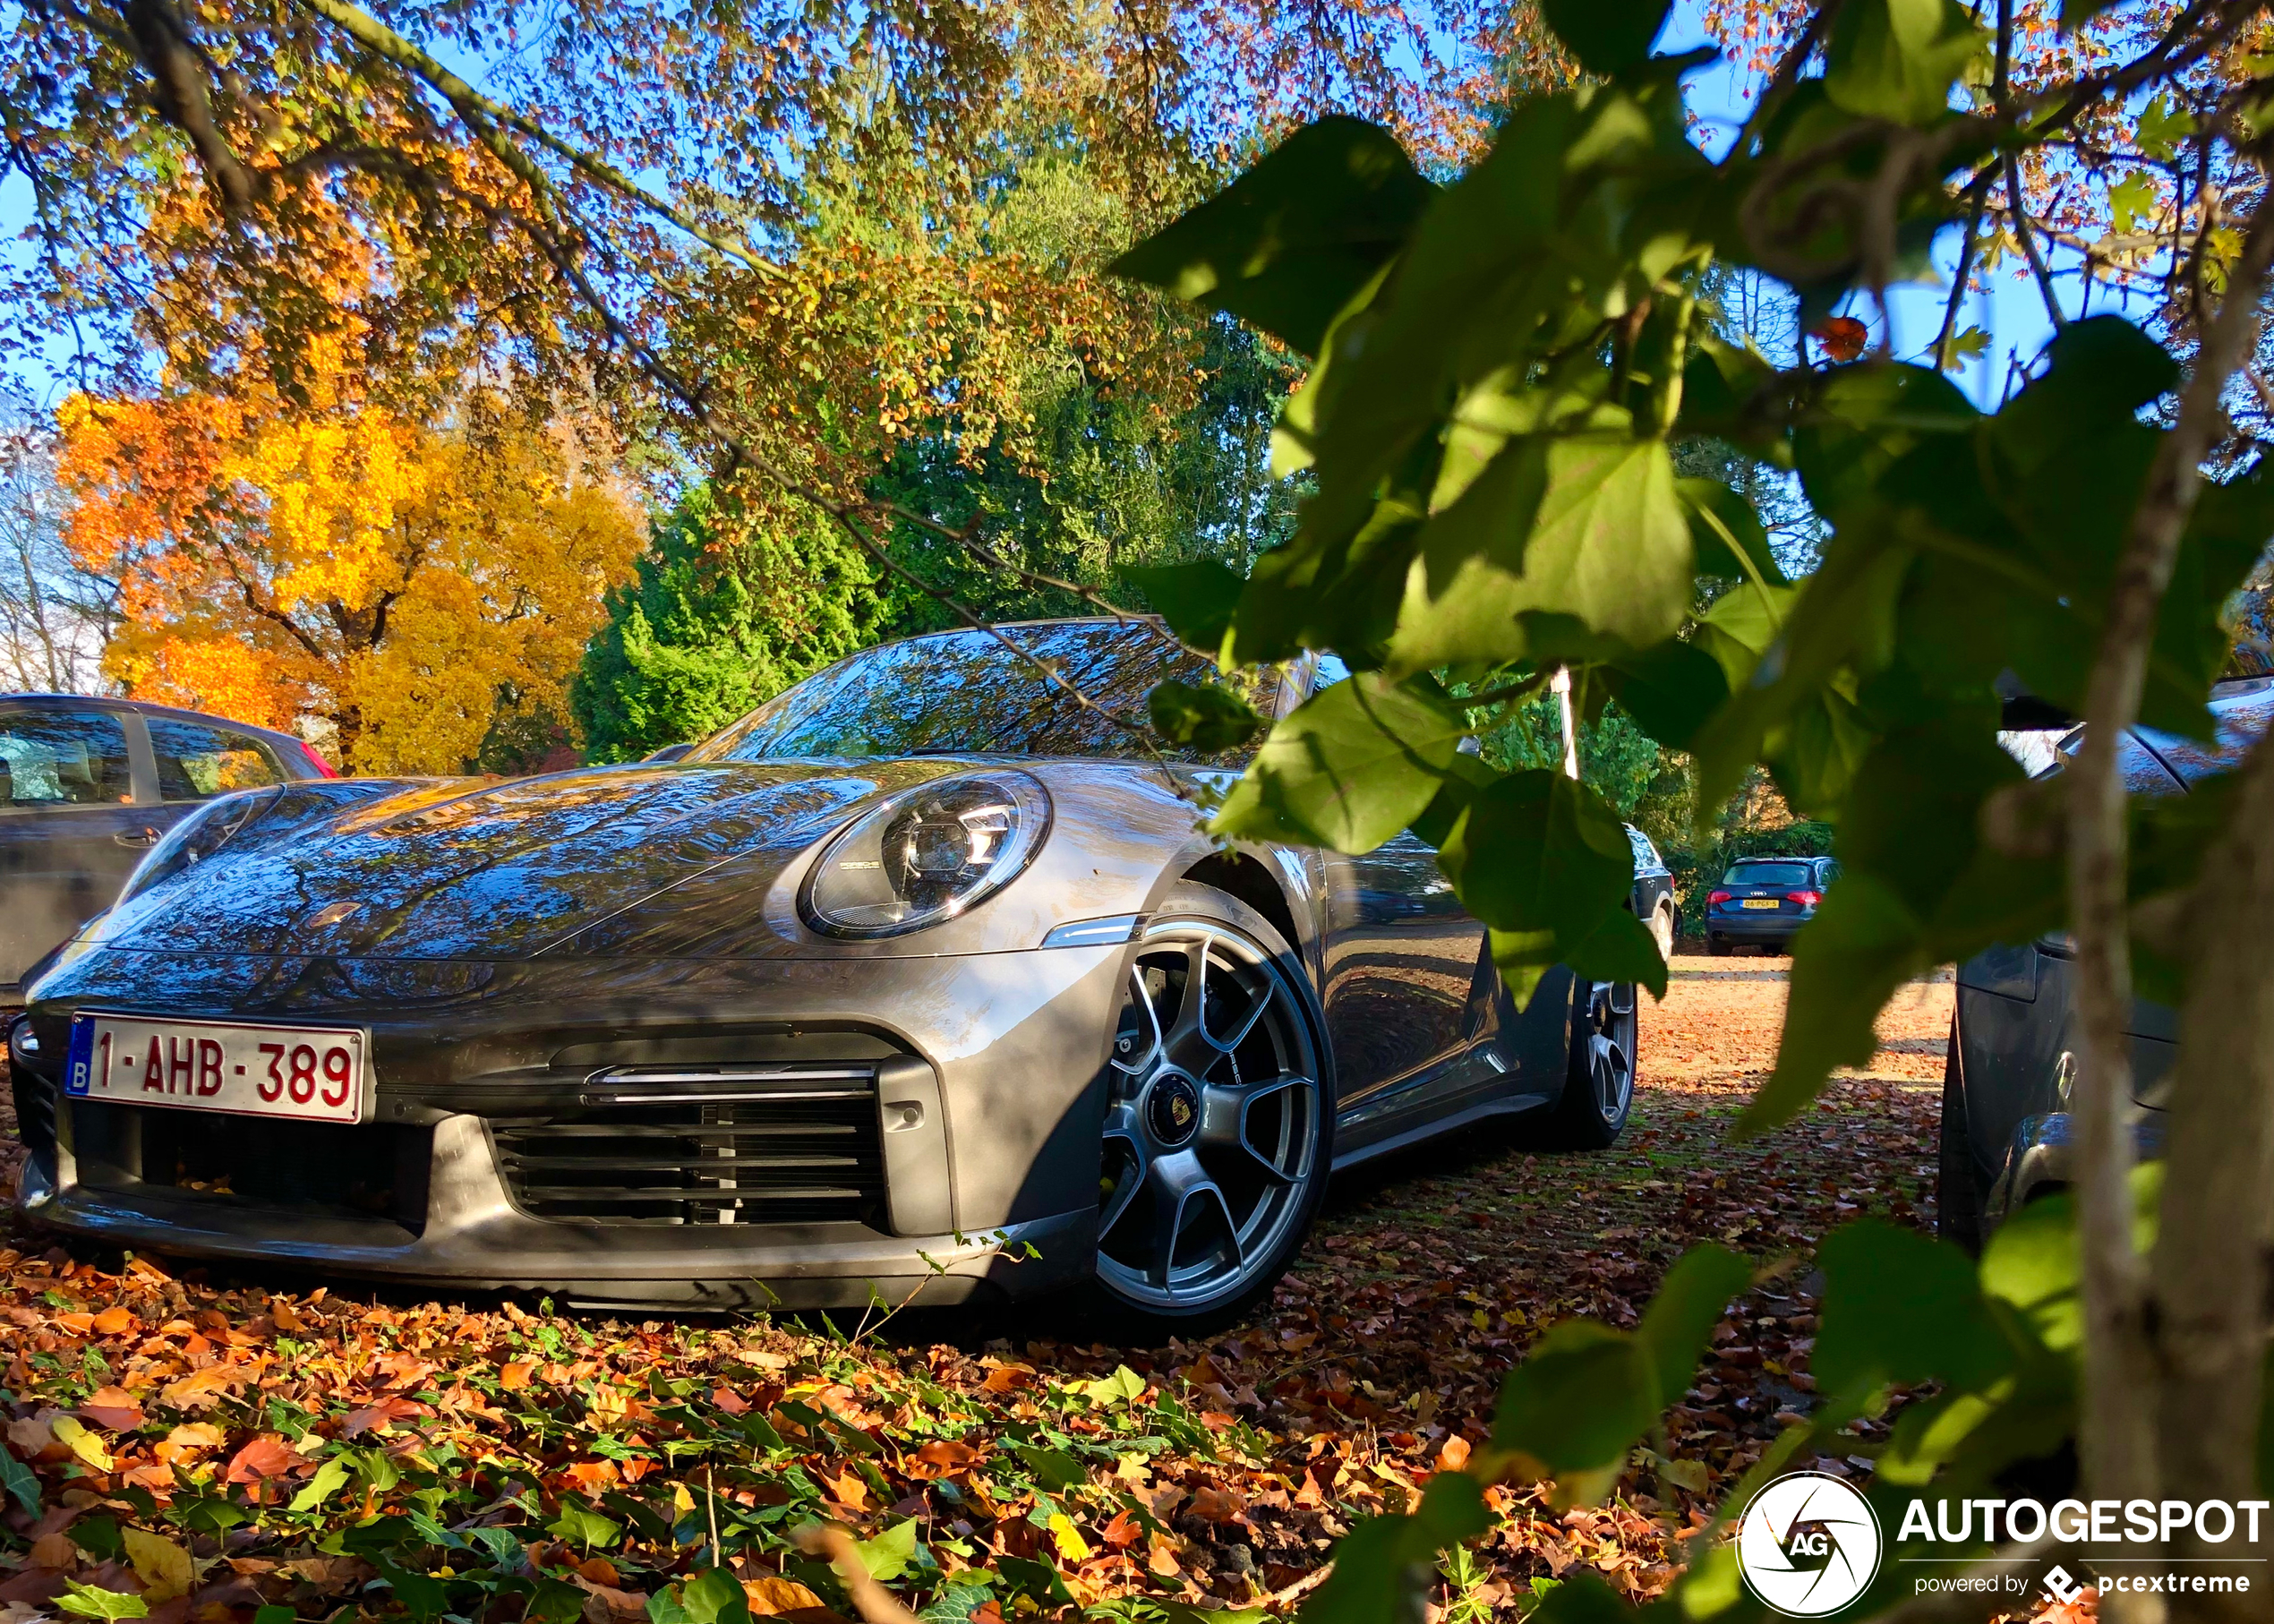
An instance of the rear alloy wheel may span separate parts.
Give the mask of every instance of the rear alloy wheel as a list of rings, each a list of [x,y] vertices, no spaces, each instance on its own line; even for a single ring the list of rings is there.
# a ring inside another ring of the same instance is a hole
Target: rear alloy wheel
[[[1630,1113],[1634,1095],[1639,1024],[1636,987],[1630,983],[1580,980],[1576,984],[1569,1070],[1562,1097],[1556,1109],[1556,1138],[1572,1149],[1606,1149],[1618,1142]]]
[[[1100,1183],[1097,1281],[1113,1305],[1185,1329],[1197,1321],[1235,1314],[1278,1281],[1299,1245],[1324,1185],[1332,1108],[1308,1001],[1287,970],[1292,956],[1259,917],[1237,926],[1228,919],[1157,917],[1134,951],[1110,1059]],[[1249,915],[1234,899],[1220,897],[1224,914]]]

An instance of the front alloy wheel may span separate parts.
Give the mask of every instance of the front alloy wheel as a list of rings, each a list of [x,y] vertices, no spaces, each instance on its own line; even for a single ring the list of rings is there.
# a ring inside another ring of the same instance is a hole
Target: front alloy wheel
[[[1100,1186],[1098,1278],[1113,1299],[1144,1312],[1182,1320],[1235,1304],[1277,1278],[1306,1223],[1321,1180],[1325,1099],[1311,1026],[1297,994],[1270,948],[1227,923],[1168,919],[1148,929],[1133,958],[1110,1058]]]

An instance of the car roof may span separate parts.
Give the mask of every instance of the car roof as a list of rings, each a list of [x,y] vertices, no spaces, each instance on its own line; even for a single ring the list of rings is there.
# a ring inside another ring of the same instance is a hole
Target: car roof
[[[303,740],[289,733],[221,715],[116,697],[50,693],[0,693],[0,707],[12,705],[35,709],[98,709],[140,714],[147,718],[169,719],[222,726],[302,750],[307,748]]]

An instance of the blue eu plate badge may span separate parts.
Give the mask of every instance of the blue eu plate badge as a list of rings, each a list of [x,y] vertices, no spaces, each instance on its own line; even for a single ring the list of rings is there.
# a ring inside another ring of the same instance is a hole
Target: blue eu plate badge
[[[75,1015],[72,1021],[65,1085],[66,1094],[83,1097],[90,1092],[90,1075],[96,1022],[89,1016]]]

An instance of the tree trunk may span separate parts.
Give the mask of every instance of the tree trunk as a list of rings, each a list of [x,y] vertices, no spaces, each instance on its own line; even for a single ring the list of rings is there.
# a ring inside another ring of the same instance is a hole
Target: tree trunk
[[[2184,920],[2192,952],[2180,1048],[2170,1098],[2165,1191],[2154,1264],[2151,1323],[2160,1391],[2159,1435],[2165,1499],[2248,1500],[2260,1493],[2254,1470],[2265,1354],[2269,1245],[2274,1243],[2274,979],[2263,950],[2265,922],[2274,912],[2274,743],[2261,742],[2250,755],[2231,820],[2210,852]],[[2227,1620],[2265,1616],[2265,1597],[2182,1594],[2170,1603],[2176,1620]],[[2274,1538],[2247,1548],[2245,1520],[2228,1543],[2208,1543],[2191,1528],[2176,1536],[2170,1555],[2192,1561],[2269,1555]]]
[[[2147,1272],[2133,1242],[2132,1071],[2125,1032],[2133,1000],[2127,902],[2126,794],[2117,761],[2120,740],[2137,717],[2150,645],[2182,535],[2201,483],[2201,465],[2227,429],[2220,395],[2258,338],[2257,304],[2274,252],[2274,211],[2255,213],[2221,307],[2207,327],[2174,429],[2165,437],[2147,480],[2114,580],[2087,697],[2085,744],[2068,777],[2071,915],[2077,943],[2075,988],[2079,1069],[2073,1098],[2085,1342],[2077,1436],[2089,1497],[2154,1500],[2160,1487],[2157,1367],[2149,1330]],[[2126,1593],[2107,1598],[2102,1615],[2113,1624],[2146,1624],[2167,1616],[2161,1597]],[[2223,1446],[2249,1450],[2254,1431]]]

